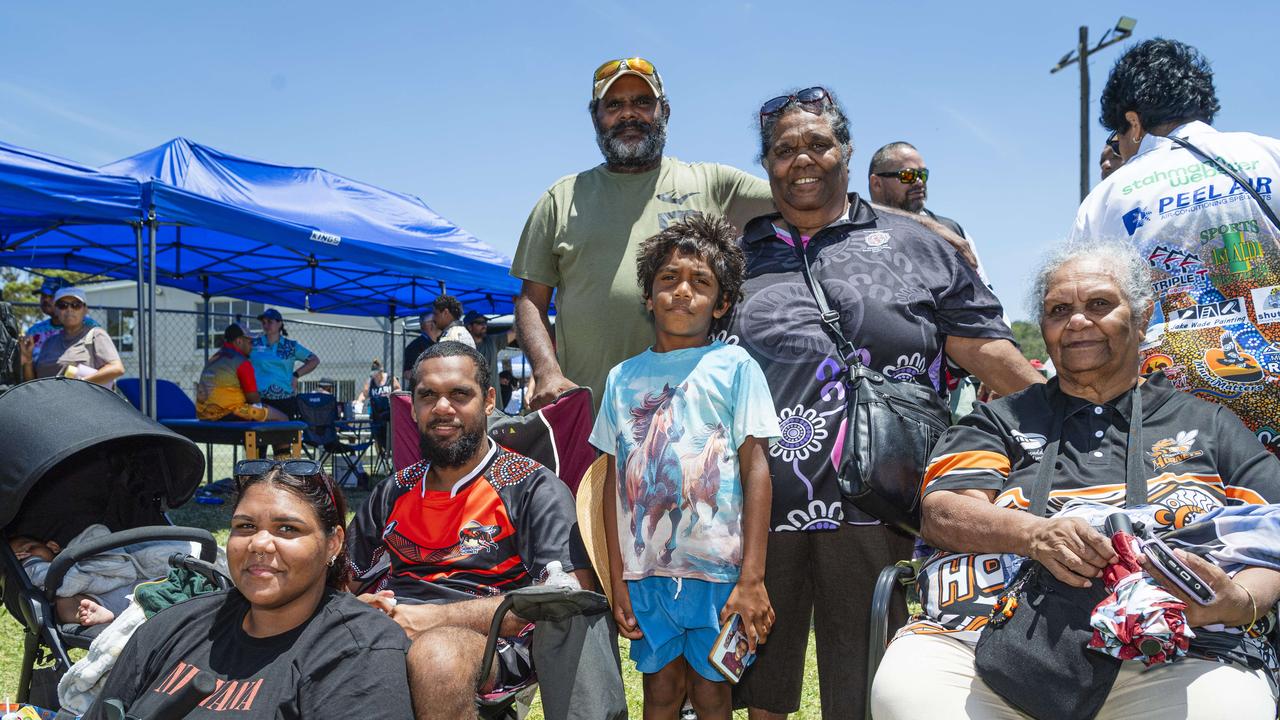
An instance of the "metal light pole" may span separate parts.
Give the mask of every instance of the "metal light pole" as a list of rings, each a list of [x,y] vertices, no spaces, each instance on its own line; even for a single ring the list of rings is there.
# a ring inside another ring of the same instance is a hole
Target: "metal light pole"
[[[1137,20],[1123,15],[1115,26],[1107,31],[1096,46],[1092,48],[1088,47],[1088,26],[1080,26],[1077,48],[1062,57],[1058,63],[1050,70],[1051,75],[1073,63],[1078,63],[1080,72],[1080,199],[1082,200],[1088,195],[1092,151],[1090,145],[1089,106],[1090,83],[1088,67],[1089,56],[1109,46],[1124,40],[1131,36]]]

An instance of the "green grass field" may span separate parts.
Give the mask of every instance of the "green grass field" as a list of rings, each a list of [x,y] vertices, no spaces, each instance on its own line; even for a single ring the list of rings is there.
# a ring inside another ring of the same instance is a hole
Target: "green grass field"
[[[23,636],[21,627],[9,614],[0,608],[0,701],[15,694],[18,680]],[[190,504],[170,514],[175,523],[209,529],[223,545],[229,532],[230,505],[215,506]],[[818,699],[818,685],[813,641],[811,636],[806,666],[805,691],[801,709],[793,718],[816,719],[821,717]],[[620,638],[620,648],[623,661],[623,676],[631,717],[640,719],[642,704],[641,676],[629,660],[628,641]],[[354,491],[347,493],[352,507],[359,506],[367,496],[367,492]],[[540,704],[535,701],[528,720],[543,720]],[[746,718],[745,710],[735,713],[735,718]]]

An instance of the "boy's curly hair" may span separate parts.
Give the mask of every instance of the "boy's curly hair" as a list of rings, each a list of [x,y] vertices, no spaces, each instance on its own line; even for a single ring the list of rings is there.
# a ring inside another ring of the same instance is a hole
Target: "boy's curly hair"
[[[731,306],[741,300],[745,269],[744,256],[736,241],[739,232],[723,217],[695,213],[669,226],[640,243],[637,261],[637,278],[644,300],[651,300],[653,283],[659,270],[673,252],[683,256],[692,256],[702,259],[711,269],[718,282],[721,302],[728,302]]]

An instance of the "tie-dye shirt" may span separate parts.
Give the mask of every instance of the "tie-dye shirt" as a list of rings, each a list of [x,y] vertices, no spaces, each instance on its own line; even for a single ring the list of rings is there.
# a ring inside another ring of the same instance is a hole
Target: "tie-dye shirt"
[[[654,575],[736,583],[742,559],[741,527],[743,496],[737,452],[747,438],[773,439],[781,436],[768,385],[758,364],[743,349],[717,341],[708,346],[658,353],[650,349],[615,366],[608,375],[601,407],[589,441],[597,448],[615,457],[618,482],[617,511],[624,580],[637,580]]]

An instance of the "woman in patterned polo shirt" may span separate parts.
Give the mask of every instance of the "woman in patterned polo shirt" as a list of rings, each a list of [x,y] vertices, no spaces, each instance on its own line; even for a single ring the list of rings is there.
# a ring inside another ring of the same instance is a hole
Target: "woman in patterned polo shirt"
[[[1242,506],[1280,502],[1280,464],[1229,409],[1178,391],[1161,371],[1140,378],[1139,348],[1151,314],[1153,294],[1145,261],[1126,244],[1096,243],[1064,249],[1038,273],[1036,298],[1041,330],[1058,374],[1053,381],[980,406],[941,438],[924,479],[921,532],[938,551],[923,565],[919,581],[925,615],[898,633],[876,674],[872,705],[877,720],[950,717],[1023,718],[975,674],[974,644],[1006,582],[1005,553],[1036,560],[1062,582],[1081,588],[1101,581],[1102,569],[1116,558],[1109,540],[1081,517],[1051,516],[1072,499],[1125,507],[1129,435],[1141,453],[1140,465],[1153,532],[1173,538],[1204,532],[1209,538],[1195,547],[1240,548],[1239,535],[1217,536],[1218,519],[1195,523],[1211,512],[1239,514]],[[1196,633],[1186,657],[1147,668],[1135,660],[1125,660],[1097,718],[1275,718],[1275,653],[1267,638],[1275,624],[1272,610],[1280,596],[1280,571],[1249,562],[1231,577],[1212,560],[1187,553],[1183,560],[1217,592],[1213,603],[1201,605],[1153,572],[1165,589],[1187,603],[1186,622]],[[1042,457],[1055,452],[1057,457],[1047,494],[1035,484]],[[1138,393],[1141,423],[1131,423]],[[1215,552],[1213,558],[1245,557],[1239,553]],[[1267,556],[1275,558],[1273,541],[1264,543]]]

